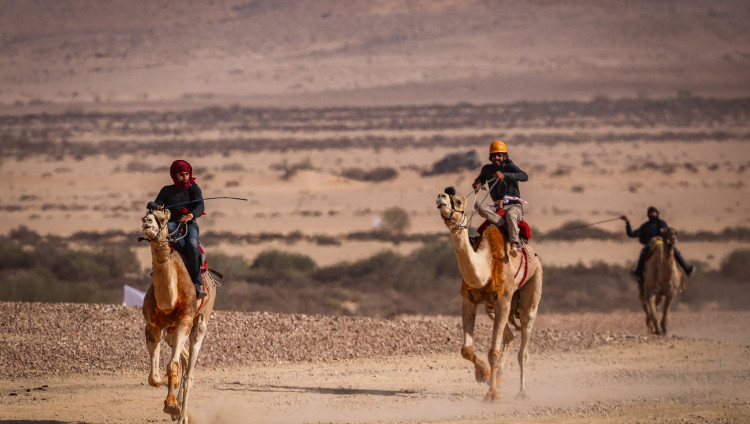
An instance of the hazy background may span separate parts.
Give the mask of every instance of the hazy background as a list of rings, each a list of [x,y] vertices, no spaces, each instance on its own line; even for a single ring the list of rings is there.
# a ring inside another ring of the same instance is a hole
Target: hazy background
[[[0,103],[11,106],[48,103],[148,104],[205,102],[214,104],[295,105],[299,106],[448,103],[500,103],[565,99],[588,100],[598,95],[615,97],[670,96],[682,91],[702,96],[734,97],[747,95],[750,34],[747,28],[750,7],[746,1],[559,1],[329,1],[258,0],[254,1],[5,1],[0,2]]]

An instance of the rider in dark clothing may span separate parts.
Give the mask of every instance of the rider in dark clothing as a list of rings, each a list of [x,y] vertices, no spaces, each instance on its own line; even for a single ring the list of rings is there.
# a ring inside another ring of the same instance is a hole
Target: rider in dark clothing
[[[646,258],[649,252],[649,241],[654,237],[659,235],[662,228],[667,229],[668,225],[665,221],[659,218],[659,212],[655,207],[651,206],[647,210],[648,220],[644,223],[636,230],[632,230],[630,223],[626,215],[620,216],[626,223],[626,232],[629,237],[633,238],[637,237],[644,246],[640,253],[636,267],[633,273],[639,284],[643,284],[643,272]],[[687,264],[678,249],[674,247],[674,255],[677,263],[684,269],[688,276],[692,276],[695,270],[695,266]]]
[[[161,189],[154,202],[161,207],[165,207],[171,211],[170,219],[167,224],[170,233],[175,232],[179,225],[183,224],[186,235],[175,242],[175,247],[184,259],[185,265],[196,288],[197,300],[205,297],[208,293],[202,289],[202,279],[200,271],[200,265],[201,257],[199,243],[199,229],[196,219],[204,214],[204,205],[202,192],[192,176],[192,167],[187,161],[177,160],[170,166],[170,174],[175,184],[166,186]]]
[[[490,195],[495,204],[489,205],[483,203],[478,206],[477,211],[479,215],[501,228],[507,221],[508,235],[511,246],[509,254],[515,257],[521,249],[521,241],[519,237],[519,224],[523,219],[523,201],[520,197],[519,182],[528,181],[528,175],[522,170],[509,158],[507,147],[503,141],[498,140],[491,143],[489,151],[489,159],[491,163],[484,165],[481,169],[479,175],[471,185],[475,191],[492,179]]]

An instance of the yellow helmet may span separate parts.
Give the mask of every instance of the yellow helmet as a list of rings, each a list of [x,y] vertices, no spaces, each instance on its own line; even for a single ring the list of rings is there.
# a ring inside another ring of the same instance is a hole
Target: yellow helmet
[[[507,147],[503,141],[498,140],[493,142],[490,146],[489,152],[490,154],[495,153],[508,153]]]

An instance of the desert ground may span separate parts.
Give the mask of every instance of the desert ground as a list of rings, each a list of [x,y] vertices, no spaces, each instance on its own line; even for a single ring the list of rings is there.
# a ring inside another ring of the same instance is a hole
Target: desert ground
[[[609,264],[632,267],[641,246],[624,235],[623,214],[638,226],[652,204],[678,233],[678,248],[703,271],[717,271],[730,253],[750,247],[750,99],[750,10],[745,1],[691,2],[599,1],[269,1],[217,0],[206,2],[0,0],[0,237],[22,228],[85,251],[124,245],[136,253],[134,286],[149,285],[149,247],[137,242],[146,205],[169,180],[168,167],[175,158],[189,160],[205,196],[244,198],[206,200],[206,215],[198,219],[206,252],[238,255],[249,262],[268,249],[307,255],[320,267],[352,262],[389,250],[405,255],[422,247],[425,239],[449,241],[434,198],[448,185],[475,202],[470,186],[494,139],[506,140],[512,158],[530,177],[521,186],[525,217],[536,233],[531,241],[545,266]],[[580,423],[750,423],[750,338],[747,308],[736,307],[747,295],[736,280],[734,310],[721,303],[675,305],[668,337],[646,336],[642,313],[619,303],[607,311],[540,314],[530,347],[529,400],[515,399],[519,382],[515,345],[506,364],[499,403],[483,402],[486,386],[475,382],[470,364],[460,357],[460,319],[457,315],[374,317],[268,313],[252,301],[250,311],[215,310],[200,359],[191,404],[191,423]],[[172,422],[160,411],[166,390],[148,387],[141,312],[138,308],[96,302],[81,304],[6,301],[0,288],[0,424],[23,424]],[[410,224],[395,237],[380,237],[385,210],[403,208]],[[551,238],[572,222],[619,236]],[[452,154],[473,155],[480,162],[436,173],[436,164]],[[491,323],[481,315],[476,343],[484,353]],[[0,258],[0,286],[27,271],[9,269]],[[565,287],[575,297],[576,285]]]
[[[750,419],[749,362],[748,312],[674,313],[675,332],[669,337],[644,336],[641,313],[580,314],[540,316],[532,340],[528,373],[529,399],[515,399],[519,383],[516,349],[511,348],[504,372],[499,403],[484,402],[487,385],[474,382],[472,366],[460,357],[460,320],[456,317],[382,319],[248,313],[219,311],[211,315],[210,331],[200,356],[191,405],[191,423],[478,423],[483,422],[560,423],[588,422],[741,423]],[[0,423],[93,423],[172,422],[160,411],[167,390],[151,388],[146,381],[147,356],[142,340],[140,311],[132,306],[0,303],[4,348],[0,353]],[[486,348],[491,321],[481,316],[478,321],[477,346]],[[81,333],[70,330],[83,323],[93,330]]]

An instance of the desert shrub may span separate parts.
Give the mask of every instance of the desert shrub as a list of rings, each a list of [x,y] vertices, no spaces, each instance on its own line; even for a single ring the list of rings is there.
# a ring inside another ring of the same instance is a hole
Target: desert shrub
[[[482,164],[478,157],[476,151],[472,150],[471,151],[451,153],[445,155],[433,164],[430,171],[424,173],[424,175],[431,175],[460,172],[464,170],[474,170],[480,167]]]
[[[345,169],[340,173],[343,177],[359,181],[376,182],[380,182],[392,179],[398,176],[398,172],[394,168],[388,167],[379,167],[368,171],[358,168],[349,168]]]
[[[300,254],[284,252],[276,250],[267,250],[262,252],[256,257],[251,266],[253,268],[274,271],[285,271],[306,272],[314,270],[316,266],[315,262],[308,256]]]
[[[81,281],[59,281],[50,270],[42,268],[17,271],[10,274],[4,285],[4,290],[7,295],[2,300],[13,301],[38,302],[58,302],[117,303],[121,298],[121,289],[116,291],[110,290],[104,290],[91,280]]]
[[[243,280],[247,281],[252,274],[250,270],[250,266],[241,255],[230,255],[220,252],[209,252],[207,256],[208,266],[223,274],[227,281]]]
[[[410,254],[409,259],[413,266],[428,271],[426,274],[432,278],[437,278],[446,277],[451,279],[460,278],[460,275],[454,250],[451,244],[446,242],[432,242],[424,245]]]
[[[127,274],[140,273],[140,266],[134,251],[131,248],[123,246],[110,246],[93,253],[92,254],[96,261],[107,269],[106,274],[111,280]]]
[[[322,246],[323,245],[327,245],[331,246],[336,245],[336,246],[341,245],[341,242],[336,238],[331,236],[325,235],[317,235],[312,237],[315,243]]]
[[[129,173],[146,173],[153,172],[153,167],[149,164],[137,161],[131,161],[125,166],[125,170]]]
[[[3,237],[0,237],[0,256],[3,260],[0,260],[0,271],[16,269],[25,269],[32,268],[34,264],[34,259],[33,252],[24,250],[19,243],[11,239]]]
[[[133,276],[127,275],[138,271],[135,254],[128,248],[123,246],[112,246],[107,249],[94,252],[70,249],[64,241],[59,238],[49,236],[39,240],[32,238],[35,242],[33,246],[10,237],[0,239],[0,254],[4,258],[0,263],[0,268],[4,274],[4,286],[7,290],[3,300],[24,301],[72,302],[119,302],[121,297],[123,283],[138,285]],[[11,233],[20,239],[27,240],[32,232],[23,229]]]
[[[404,209],[397,207],[392,207],[384,211],[382,218],[381,230],[390,234],[400,234],[405,232],[410,228],[411,222],[408,214]]]
[[[224,164],[220,169],[224,172],[237,172],[244,171],[244,165],[238,162],[232,162],[234,163],[230,163]]]
[[[22,225],[18,227],[11,230],[9,234],[9,239],[17,241],[22,244],[33,245],[41,241],[42,237],[32,230],[27,227]]]
[[[282,179],[287,180],[294,176],[297,172],[305,170],[313,170],[314,168],[309,158],[306,158],[298,163],[290,164],[285,158],[283,162],[273,164],[269,167],[274,170],[282,171]]]
[[[374,282],[378,286],[382,285],[384,281],[389,281],[392,277],[394,273],[401,264],[401,257],[392,251],[388,250],[384,250],[370,257],[351,263],[343,263],[337,264],[317,270],[313,274],[313,278],[321,283],[334,284],[368,290]]]
[[[548,265],[544,266],[544,286],[542,299],[540,303],[540,313],[551,312],[558,312],[607,311],[620,309],[637,310],[641,307],[637,297],[637,283],[631,279],[627,268],[603,263],[597,263],[590,266],[579,264],[561,267]]]
[[[750,275],[750,249],[737,249],[732,251],[729,255],[722,260],[720,268],[720,272],[722,276],[731,278],[738,281],[747,282]]]

